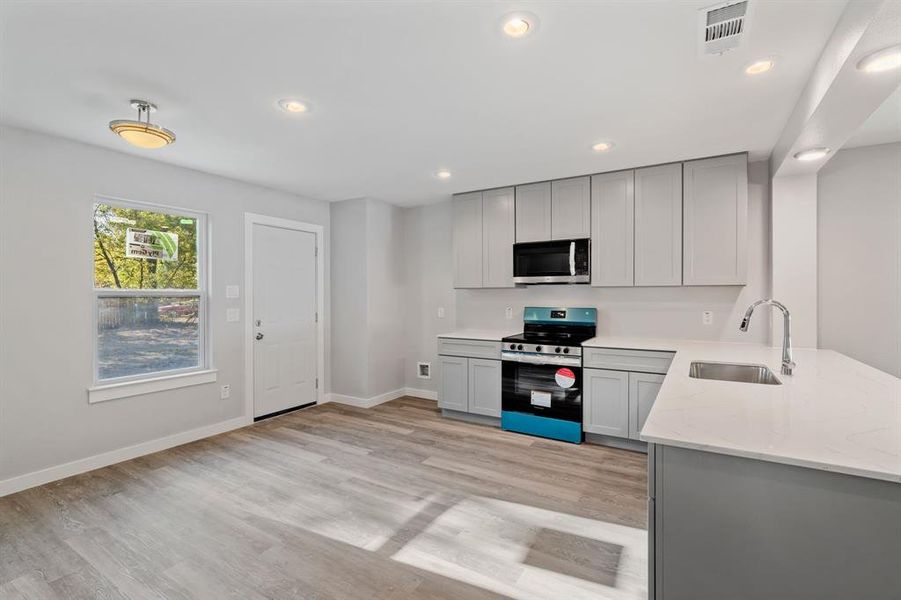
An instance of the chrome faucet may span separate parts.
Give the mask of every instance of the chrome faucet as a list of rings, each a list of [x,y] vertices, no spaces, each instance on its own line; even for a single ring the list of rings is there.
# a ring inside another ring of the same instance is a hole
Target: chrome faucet
[[[782,311],[784,317],[782,363],[781,373],[784,375],[792,375],[793,368],[796,366],[792,359],[791,334],[791,317],[790,312],[786,306],[776,300],[770,299],[764,299],[755,302],[749,306],[743,318],[739,329],[743,332],[747,332],[752,314],[757,307],[764,304],[768,304],[774,306]]]

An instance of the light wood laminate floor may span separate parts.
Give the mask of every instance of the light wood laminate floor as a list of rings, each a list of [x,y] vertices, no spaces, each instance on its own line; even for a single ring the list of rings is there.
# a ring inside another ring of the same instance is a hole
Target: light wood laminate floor
[[[414,598],[646,598],[646,457],[641,454],[584,444],[580,446],[519,435],[494,428],[441,418],[433,402],[406,397],[366,410],[335,404],[316,406],[228,433],[32,489],[0,499],[0,599],[205,598],[403,599]]]

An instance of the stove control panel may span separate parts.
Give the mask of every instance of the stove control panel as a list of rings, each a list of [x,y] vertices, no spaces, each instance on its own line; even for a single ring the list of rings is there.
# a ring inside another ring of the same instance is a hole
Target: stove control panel
[[[504,350],[509,351],[539,354],[546,354],[551,355],[558,354],[574,356],[581,356],[581,346],[549,346],[508,342],[504,344]]]

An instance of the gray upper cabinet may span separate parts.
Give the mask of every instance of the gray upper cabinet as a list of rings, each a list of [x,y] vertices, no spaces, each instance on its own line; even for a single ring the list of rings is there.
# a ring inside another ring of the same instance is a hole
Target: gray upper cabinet
[[[634,282],[636,286],[678,286],[682,284],[682,163],[635,169],[634,194]]]
[[[468,360],[469,409],[470,413],[493,417],[501,417],[502,363],[498,360],[473,359]]]
[[[634,171],[630,170],[593,176],[591,180],[591,213],[592,263],[591,284],[595,286],[634,286]]]
[[[631,372],[629,376],[629,405],[630,409],[629,426],[629,439],[640,440],[640,432],[648,416],[664,380],[664,375],[647,373]]]
[[[593,369],[583,369],[584,386],[583,403],[583,431],[592,433],[620,437],[628,437],[629,431],[629,373],[620,371]]]
[[[482,286],[491,288],[514,287],[513,278],[513,247],[515,235],[515,220],[514,187],[484,191],[482,195]]]
[[[591,235],[591,180],[588,176],[561,180],[556,180],[551,183],[551,239],[567,239],[586,238]]]
[[[515,242],[547,241],[551,239],[551,182],[538,183],[518,186],[515,189]]]
[[[693,161],[684,163],[684,185],[683,208],[684,230],[683,285],[743,285],[747,283],[747,239],[748,213],[747,154],[741,154]]]
[[[453,236],[454,258],[454,288],[482,288],[483,272],[483,243],[482,192],[474,192],[455,196],[453,203]]]

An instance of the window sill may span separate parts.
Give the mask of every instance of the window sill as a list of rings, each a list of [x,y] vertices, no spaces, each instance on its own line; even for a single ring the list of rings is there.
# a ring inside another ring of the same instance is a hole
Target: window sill
[[[217,380],[218,369],[209,369],[200,371],[164,376],[160,376],[141,380],[95,386],[88,388],[88,403],[94,403],[169,390],[214,382]]]

